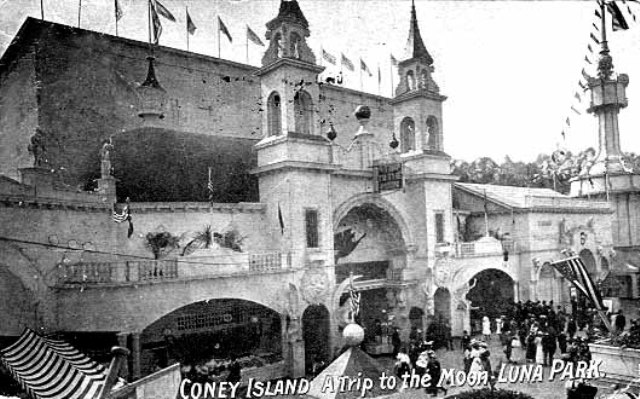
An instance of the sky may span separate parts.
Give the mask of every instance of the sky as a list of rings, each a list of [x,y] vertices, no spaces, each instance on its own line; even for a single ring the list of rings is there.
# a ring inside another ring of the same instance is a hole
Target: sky
[[[594,30],[596,1],[464,1],[416,0],[417,15],[423,39],[434,60],[434,77],[446,99],[442,123],[445,151],[455,158],[471,161],[481,156],[488,156],[499,162],[508,156],[515,161],[532,161],[541,153],[549,153],[560,147],[576,152],[597,144],[597,123],[593,115],[587,114],[588,98],[578,85],[583,68],[593,75],[595,67],[584,60],[585,54],[595,61],[599,47],[589,36]],[[308,42],[319,61],[321,48],[339,58],[341,52],[353,61],[357,71],[345,73],[345,86],[390,97],[391,78],[396,85],[398,78],[390,63],[390,54],[402,60],[408,34],[411,2],[406,0],[299,0],[299,4],[310,24],[311,35]],[[246,24],[264,40],[265,23],[276,16],[280,0],[160,0],[177,18],[176,23],[164,20],[160,44],[186,50],[187,37],[185,12],[186,6],[198,30],[190,38],[190,51],[213,56],[218,56],[218,32],[215,17],[220,16],[232,36],[232,42],[222,35],[220,50],[222,58],[247,63]],[[627,92],[629,106],[621,111],[619,121],[621,145],[624,151],[640,153],[640,135],[635,132],[640,123],[640,76],[633,73],[640,64],[640,3],[618,2],[630,25],[630,30],[611,32],[609,15],[608,37],[616,73],[629,73],[630,82]],[[78,8],[81,3],[81,27],[115,35],[114,0],[43,0],[45,20],[78,26]],[[0,0],[0,53],[4,51],[27,16],[40,17],[40,0]],[[146,0],[119,0],[123,13],[118,27],[120,36],[145,41],[148,37]],[[264,48],[250,43],[248,63],[259,66]],[[363,74],[362,84],[357,68],[361,57],[374,75]],[[340,68],[325,64],[327,74],[336,74]],[[638,16],[637,24],[627,12],[627,3]],[[596,53],[593,57],[586,48],[590,42]],[[377,72],[380,67],[382,82],[378,85]],[[564,129],[566,140],[560,135]],[[578,92],[581,102],[574,96]],[[572,105],[580,114],[571,110]]]

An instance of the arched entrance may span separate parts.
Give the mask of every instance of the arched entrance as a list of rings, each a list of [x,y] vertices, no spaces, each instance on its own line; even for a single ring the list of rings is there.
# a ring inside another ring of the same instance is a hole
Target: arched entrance
[[[539,300],[548,302],[554,299],[556,294],[555,281],[555,275],[554,270],[550,263],[547,262],[541,267],[536,287],[536,299]]]
[[[467,295],[467,299],[471,302],[472,307],[470,317],[472,331],[477,332],[481,331],[481,324],[483,316],[487,316],[492,320],[508,314],[514,302],[514,281],[506,272],[496,269],[487,269],[478,273],[470,280],[469,284],[474,285]]]
[[[405,267],[406,249],[402,231],[396,219],[392,214],[395,210],[388,204],[371,201],[352,206],[347,212],[337,215],[343,215],[335,225],[334,237],[335,281],[338,285],[352,274],[362,276],[356,283],[366,285],[367,282],[385,280]],[[361,295],[359,321],[365,329],[365,344],[385,344],[387,335],[392,331],[394,310],[396,306],[405,306],[406,299],[402,291],[389,291],[377,283],[377,288],[367,287],[359,290]],[[387,349],[376,349],[378,354]]]
[[[314,361],[322,361],[326,363],[330,360],[329,339],[330,327],[329,312],[324,305],[311,305],[305,309],[302,319],[303,336],[305,347],[305,369],[307,374],[312,372],[312,368]]]
[[[416,307],[412,307],[409,312],[410,329],[411,333],[409,334],[411,339],[411,334],[418,334],[418,330],[420,333],[424,332],[424,321],[423,319],[424,315],[424,311],[421,309]]]
[[[216,299],[212,300],[196,302],[169,313],[144,329],[141,335],[141,371],[143,376],[176,362],[193,366],[207,363],[211,377],[224,377],[226,371],[224,365],[233,358],[237,358],[243,368],[259,365],[265,365],[282,360],[282,338],[281,317],[276,311],[254,302],[237,299]]]

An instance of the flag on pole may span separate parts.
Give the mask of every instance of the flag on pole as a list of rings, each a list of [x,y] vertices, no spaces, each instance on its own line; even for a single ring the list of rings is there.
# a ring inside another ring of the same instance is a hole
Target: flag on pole
[[[219,31],[225,34],[230,42],[232,42],[232,38],[229,31],[226,26],[223,22],[219,16],[218,17],[219,27]]]
[[[355,69],[353,64],[342,52],[341,54],[341,64],[351,71],[355,71],[353,70]]]
[[[208,178],[207,189],[209,193],[209,201],[212,202],[213,202],[214,196],[214,188],[212,180],[212,169],[210,166],[208,169]]]
[[[353,276],[351,273],[350,278],[349,292],[352,317],[354,318],[359,314],[361,294],[355,290],[354,286],[353,285]]]
[[[115,16],[116,22],[120,20],[123,16],[123,12],[119,2],[119,0],[114,0],[115,10]]]
[[[322,58],[329,63],[333,65],[336,65],[336,57],[322,49]]]
[[[158,0],[154,0],[154,1],[156,5],[156,10],[158,14],[167,19],[173,22],[176,22],[176,20],[172,13],[164,6]]]
[[[192,19],[187,9],[186,12],[186,24],[187,30],[190,35],[194,35],[197,28]]]
[[[380,65],[378,65],[378,84],[380,84],[382,79],[381,76],[381,72]]]
[[[394,54],[390,54],[390,60],[392,65],[394,66],[398,66],[398,60],[392,55]]]
[[[600,293],[591,279],[582,260],[578,255],[564,260],[551,263],[552,266],[566,279],[571,283],[594,304],[597,310],[602,310],[605,308]]]
[[[574,96],[578,101],[581,101],[581,98],[578,92],[576,92],[575,91]]]
[[[150,1],[150,10],[152,22],[152,36],[151,40],[154,45],[158,45],[159,41],[162,31],[162,25],[157,11],[156,2],[154,1]]]
[[[278,219],[281,231],[282,236],[284,233],[285,226],[281,208],[280,205],[280,203],[278,203]]]
[[[611,1],[606,4],[607,9],[612,16],[613,31],[622,30],[626,30],[630,28],[624,17],[623,14],[615,2],[616,1]]]
[[[601,19],[602,17],[599,11],[599,10],[596,9],[595,12],[596,17],[597,17]]]
[[[360,67],[363,71],[367,72],[370,77],[373,76],[371,72],[366,64],[363,60],[364,59],[360,58]]]
[[[247,25],[246,24],[247,32],[247,38],[252,42],[257,45],[262,46],[264,47],[265,45],[261,40],[257,34]]]

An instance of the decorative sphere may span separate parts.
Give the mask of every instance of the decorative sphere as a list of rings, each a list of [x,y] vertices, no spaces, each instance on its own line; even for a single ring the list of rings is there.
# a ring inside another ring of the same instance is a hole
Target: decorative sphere
[[[395,136],[394,136],[389,144],[389,145],[392,149],[396,149],[399,145],[399,141],[397,140]]]
[[[363,342],[364,338],[364,329],[360,325],[353,323],[349,323],[344,329],[342,334],[345,340],[346,345],[352,347],[358,346]]]
[[[337,137],[337,133],[332,123],[331,125],[330,123],[330,127],[327,132],[327,138],[332,141]]]
[[[365,105],[359,105],[356,109],[354,113],[355,117],[359,120],[365,119],[369,119],[371,115],[371,111],[369,107]]]

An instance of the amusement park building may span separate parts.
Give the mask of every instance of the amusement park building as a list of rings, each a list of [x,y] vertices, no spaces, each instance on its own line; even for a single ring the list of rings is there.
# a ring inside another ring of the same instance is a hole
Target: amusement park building
[[[301,376],[313,360],[332,357],[342,345],[340,331],[350,314],[349,282],[361,293],[360,320],[370,337],[370,352],[385,351],[385,340],[377,339],[392,324],[406,341],[413,325],[424,331],[431,322],[450,322],[454,336],[471,327],[479,311],[498,317],[499,308],[487,305],[534,298],[566,305],[570,297],[569,285],[547,265],[569,247],[584,257],[595,276],[613,264],[612,209],[606,201],[568,197],[549,190],[456,183],[444,145],[442,102],[446,99],[433,79],[434,63],[421,38],[415,9],[412,5],[407,52],[398,65],[399,83],[392,99],[317,81],[321,68],[306,43],[310,27],[296,1],[282,1],[278,15],[266,25],[268,45],[260,68],[164,47],[155,47],[153,60],[145,43],[28,18],[0,61],[0,318],[0,337],[8,342],[26,327],[64,335],[86,350],[99,353],[117,342],[133,350],[128,372],[133,379],[189,351],[186,347],[214,334],[219,343],[211,350],[224,357],[231,347],[262,355],[264,376]],[[113,203],[124,220],[114,221]]]

